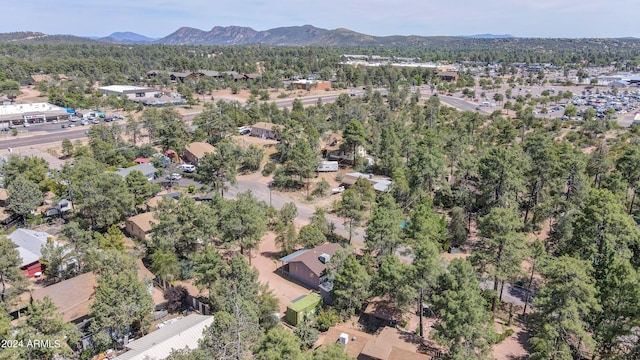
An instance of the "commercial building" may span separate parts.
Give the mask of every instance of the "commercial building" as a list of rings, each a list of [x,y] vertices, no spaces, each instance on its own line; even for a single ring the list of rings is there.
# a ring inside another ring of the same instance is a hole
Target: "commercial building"
[[[291,86],[296,89],[300,89],[309,91],[314,90],[331,90],[331,81],[305,80],[298,80],[291,82]]]
[[[100,87],[97,89],[106,95],[114,94],[118,96],[125,95],[129,99],[134,100],[142,98],[151,98],[159,94],[163,94],[159,90],[148,88],[126,85],[112,85],[108,86]]]
[[[76,111],[67,109],[47,103],[30,103],[26,104],[0,105],[0,128],[7,128],[12,125],[18,126],[27,123],[29,124],[49,122],[55,120],[65,120]]]

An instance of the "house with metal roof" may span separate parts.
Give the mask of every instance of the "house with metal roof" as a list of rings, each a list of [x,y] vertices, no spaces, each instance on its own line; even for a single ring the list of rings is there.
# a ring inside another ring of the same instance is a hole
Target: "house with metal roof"
[[[163,327],[147,335],[126,344],[125,347],[128,351],[121,355],[115,358],[115,360],[133,360],[156,359],[163,359],[169,356],[172,351],[186,348],[193,349],[198,348],[198,342],[203,336],[204,329],[213,323],[214,317],[197,314],[191,314],[186,317]]]
[[[134,171],[138,171],[142,172],[145,177],[150,181],[154,180],[157,170],[152,164],[148,163],[143,163],[127,168],[121,168],[116,171],[117,174],[124,178],[129,174]]]
[[[347,173],[343,178],[341,183],[345,186],[349,186],[354,185],[359,178],[363,178],[370,182],[374,190],[379,193],[389,190],[392,184],[391,180],[387,178],[376,177],[372,174],[365,174],[357,172]]]
[[[26,276],[30,278],[37,277],[41,275],[45,268],[44,264],[39,263],[42,256],[41,250],[42,246],[46,245],[48,241],[53,241],[53,236],[45,232],[39,232],[27,229],[18,229],[6,237],[15,244],[22,260],[20,267]],[[61,244],[54,242],[57,246],[61,246]]]

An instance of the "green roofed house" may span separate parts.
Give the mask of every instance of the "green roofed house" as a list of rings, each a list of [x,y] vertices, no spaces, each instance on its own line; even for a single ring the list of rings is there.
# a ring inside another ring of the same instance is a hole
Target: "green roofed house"
[[[322,302],[322,296],[316,293],[312,293],[305,296],[299,298],[293,301],[287,308],[286,315],[286,321],[292,325],[296,326],[305,319],[305,317],[309,315],[314,313],[318,305]]]

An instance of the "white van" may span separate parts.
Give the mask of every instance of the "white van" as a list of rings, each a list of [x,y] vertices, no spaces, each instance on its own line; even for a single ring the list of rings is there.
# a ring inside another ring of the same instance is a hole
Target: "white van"
[[[488,102],[486,101],[484,102],[483,102],[479,105],[482,107],[489,107],[492,105]]]
[[[190,173],[194,172],[196,170],[196,166],[191,164],[180,164],[182,165],[178,165],[178,169],[179,169],[185,172]]]

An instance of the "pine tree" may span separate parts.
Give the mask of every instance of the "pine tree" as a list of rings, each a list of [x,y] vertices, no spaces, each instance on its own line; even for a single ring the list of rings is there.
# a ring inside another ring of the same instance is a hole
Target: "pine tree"
[[[544,284],[536,297],[535,308],[538,313],[535,318],[535,328],[534,335],[531,340],[533,347],[531,354],[531,359],[572,359],[590,352],[594,347],[593,335],[589,331],[587,320],[594,312],[598,312],[602,309],[596,297],[597,291],[594,285],[595,281],[589,274],[591,267],[587,262],[566,256],[562,256],[549,262],[542,271],[544,278]]]
[[[344,314],[348,315],[352,315],[361,311],[364,304],[368,298],[370,293],[371,276],[366,270],[358,261],[354,255],[350,253],[339,268],[334,280],[333,295],[335,307]]]
[[[448,272],[441,275],[438,282],[438,289],[431,297],[434,312],[438,315],[438,321],[434,326],[436,339],[450,348],[449,356],[455,359],[481,359],[485,357],[488,350],[488,340],[494,332],[491,328],[491,315],[487,310],[487,304],[481,293],[478,282],[470,262],[464,259],[453,259],[448,267]]]

